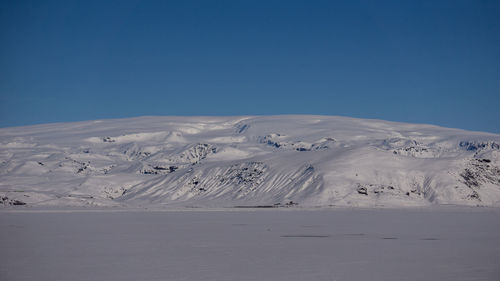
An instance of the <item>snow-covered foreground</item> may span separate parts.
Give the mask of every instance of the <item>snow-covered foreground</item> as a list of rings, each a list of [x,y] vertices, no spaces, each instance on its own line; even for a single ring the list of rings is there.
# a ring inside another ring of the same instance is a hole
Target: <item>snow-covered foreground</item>
[[[435,210],[397,209],[341,209],[298,211],[293,210],[144,212],[124,211],[86,211],[26,212],[8,211],[0,212],[0,280],[17,280],[220,280],[318,280],[357,281],[362,280],[379,281],[439,280],[462,281],[500,280],[500,211],[496,209],[472,209],[440,208]]]
[[[147,207],[224,207],[264,205],[273,206],[296,205],[309,207],[348,206],[377,207],[423,206],[441,204],[500,206],[500,135],[423,125],[327,116],[298,116],[222,117],[150,117],[42,125],[0,129],[0,206],[16,208],[22,205],[26,207],[62,206]]]

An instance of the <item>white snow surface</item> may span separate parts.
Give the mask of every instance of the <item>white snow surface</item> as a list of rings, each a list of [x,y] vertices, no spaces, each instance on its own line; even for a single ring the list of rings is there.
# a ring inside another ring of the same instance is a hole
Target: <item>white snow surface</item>
[[[3,208],[34,207],[88,206],[105,207],[211,207],[264,206],[327,207],[332,206],[376,207],[412,207],[444,204],[499,207],[500,203],[500,135],[446,128],[436,126],[330,116],[283,115],[278,116],[200,117],[146,117],[26,126],[0,129],[0,204]]]
[[[500,281],[500,239],[499,208],[447,207],[392,209],[335,208],[327,209],[227,209],[220,211],[194,209],[151,211],[138,211],[123,209],[99,211],[94,209],[77,210],[6,210],[0,213],[0,250],[0,280],[5,281],[86,281],[91,280],[114,281],[200,280],[211,281],[334,281],[417,281],[428,280],[451,281]]]

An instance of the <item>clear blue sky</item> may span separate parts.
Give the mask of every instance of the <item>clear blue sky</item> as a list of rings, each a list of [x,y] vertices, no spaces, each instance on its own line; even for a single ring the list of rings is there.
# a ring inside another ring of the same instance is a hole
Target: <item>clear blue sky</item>
[[[14,0],[0,2],[0,127],[52,122],[61,122],[146,115],[220,115],[309,114],[338,115],[421,123],[500,133],[500,1],[400,1],[240,1],[236,0],[224,1],[70,1]]]

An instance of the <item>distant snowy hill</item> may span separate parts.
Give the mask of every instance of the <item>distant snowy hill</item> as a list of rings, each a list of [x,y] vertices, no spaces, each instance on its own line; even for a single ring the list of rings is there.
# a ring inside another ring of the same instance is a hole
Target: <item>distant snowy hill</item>
[[[327,116],[293,116],[228,117],[149,117],[41,125],[0,129],[0,206],[114,206],[137,207],[153,206],[196,207],[274,206],[356,206],[365,207],[388,206],[423,206],[433,204],[500,206],[500,135],[423,125]]]

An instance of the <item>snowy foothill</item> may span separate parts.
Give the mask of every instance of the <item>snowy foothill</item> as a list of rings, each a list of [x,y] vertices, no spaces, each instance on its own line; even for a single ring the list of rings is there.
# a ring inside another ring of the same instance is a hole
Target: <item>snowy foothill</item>
[[[201,117],[151,117],[50,124],[0,129],[0,204],[3,208],[78,207],[153,207],[157,208],[262,206],[329,207],[413,207],[443,204],[496,207],[500,206],[500,135],[445,128],[435,126],[329,116],[285,115],[279,116]]]

